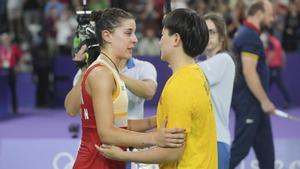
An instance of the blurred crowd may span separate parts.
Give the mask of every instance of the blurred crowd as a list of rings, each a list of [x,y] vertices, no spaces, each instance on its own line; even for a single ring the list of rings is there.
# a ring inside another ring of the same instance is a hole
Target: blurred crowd
[[[8,65],[14,69],[15,65],[18,71],[32,71],[38,86],[38,93],[39,93],[37,106],[45,106],[45,90],[51,90],[49,86],[53,80],[52,70],[53,60],[56,57],[70,56],[71,52],[73,37],[77,24],[75,11],[82,10],[81,0],[0,0],[0,35],[7,38],[1,38],[1,45],[10,44],[14,46],[15,50],[20,52],[16,56],[15,62],[19,64]],[[101,10],[112,6],[124,9],[132,13],[136,16],[137,26],[137,30],[136,34],[139,41],[134,53],[135,56],[159,56],[159,38],[161,34],[161,23],[163,16],[163,10],[164,0],[88,0],[87,8],[90,10]],[[286,52],[300,51],[300,0],[272,0],[275,8],[275,21],[271,31],[274,36],[278,38],[283,47]],[[227,24],[229,37],[232,39],[238,28],[243,22],[247,8],[251,0],[172,0],[172,9],[179,8],[191,8],[195,10],[200,14],[204,14],[211,11],[222,13]]]
[[[23,56],[28,56],[23,60],[35,60],[36,57],[47,57],[45,56],[37,56],[39,52],[35,49],[45,50],[48,58],[60,55],[69,55],[72,44],[72,40],[77,24],[75,10],[82,10],[81,0],[0,0],[1,4],[0,13],[0,20],[1,22],[0,33],[7,32],[12,36],[12,40],[19,45],[23,52]],[[137,26],[137,35],[139,42],[134,55],[144,55],[155,56],[159,55],[159,50],[158,41],[160,34],[161,22],[163,15],[163,10],[164,0],[132,0],[128,1],[110,0],[88,0],[88,9],[93,10],[101,10],[113,6],[117,6],[131,12],[136,16]],[[300,0],[273,0],[275,11],[275,22],[272,30],[281,42],[286,51],[293,51],[300,50]],[[251,1],[245,0],[172,0],[172,9],[179,8],[191,8],[195,10],[200,14],[204,14],[210,11],[214,11],[222,13],[227,24],[229,37],[232,38],[238,28],[243,22],[248,5]]]

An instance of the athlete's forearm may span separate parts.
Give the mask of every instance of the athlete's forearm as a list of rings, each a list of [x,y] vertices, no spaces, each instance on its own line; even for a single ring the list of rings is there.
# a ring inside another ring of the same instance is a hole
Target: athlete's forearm
[[[157,136],[155,132],[144,133],[140,133],[124,129],[112,126],[108,129],[101,129],[101,132],[98,132],[101,139],[104,144],[116,145],[120,146],[129,147],[135,147],[139,148],[152,146],[157,144],[156,140],[155,139]]]
[[[122,151],[124,152],[120,153],[120,156],[118,160],[127,161],[139,162],[144,163],[155,163],[170,162],[179,160],[182,155],[184,148],[184,146],[183,146],[179,148],[163,148],[157,147],[151,148],[147,150],[144,150],[136,152],[128,152]]]

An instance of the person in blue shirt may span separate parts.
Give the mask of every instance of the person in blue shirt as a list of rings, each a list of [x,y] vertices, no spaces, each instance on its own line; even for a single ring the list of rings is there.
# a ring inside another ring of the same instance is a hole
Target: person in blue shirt
[[[266,58],[263,44],[260,38],[260,30],[266,27],[270,27],[273,20],[273,8],[271,2],[266,0],[264,1],[255,1],[250,5],[244,25],[240,27],[236,36],[233,41],[233,50],[237,57],[238,62],[241,64],[237,81],[234,86],[232,102],[232,108],[234,109],[236,118],[235,127],[235,136],[231,148],[230,169],[234,169],[247,155],[251,147],[253,147],[255,153],[261,169],[274,169],[274,158],[275,160],[273,139],[269,113],[273,113],[275,109],[274,105],[270,100],[267,94],[268,88],[268,71],[266,63]]]

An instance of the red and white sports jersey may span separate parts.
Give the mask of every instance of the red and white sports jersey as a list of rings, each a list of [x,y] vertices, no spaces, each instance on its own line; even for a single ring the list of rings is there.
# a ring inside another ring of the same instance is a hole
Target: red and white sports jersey
[[[83,78],[82,85],[81,109],[82,121],[82,125],[83,127],[92,128],[96,128],[96,124],[94,112],[92,104],[92,100],[91,96],[88,95],[85,88],[85,81],[87,77],[91,70],[98,66],[104,66],[108,68],[112,71],[115,81],[117,85],[117,90],[113,94],[113,103],[114,121],[114,125],[118,127],[127,127],[128,112],[128,99],[126,89],[126,87],[124,83],[121,79],[118,74],[118,72],[102,59],[97,59],[95,63],[89,67]]]
[[[99,58],[89,67],[84,75],[81,86],[82,87],[81,106],[82,134],[81,144],[78,153],[77,158],[74,165],[73,169],[125,169],[125,162],[116,161],[107,159],[98,152],[94,146],[95,144],[100,145],[102,144],[100,137],[98,135],[96,126],[95,113],[93,107],[92,98],[87,92],[85,86],[85,82],[90,72],[95,68],[100,66],[104,66],[111,70],[115,80],[117,86],[117,90],[113,94],[113,105],[114,121],[114,125],[118,127],[124,128],[128,127],[127,126],[128,111],[127,113],[128,105],[128,99],[125,85],[119,76],[118,72],[102,59]]]

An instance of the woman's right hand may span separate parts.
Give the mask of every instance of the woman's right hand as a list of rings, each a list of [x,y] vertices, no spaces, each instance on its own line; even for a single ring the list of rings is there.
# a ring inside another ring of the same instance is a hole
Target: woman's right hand
[[[167,120],[165,119],[160,129],[159,129],[155,132],[154,133],[154,138],[157,146],[167,148],[176,148],[180,147],[184,145],[186,136],[185,129],[181,128],[166,128]]]

